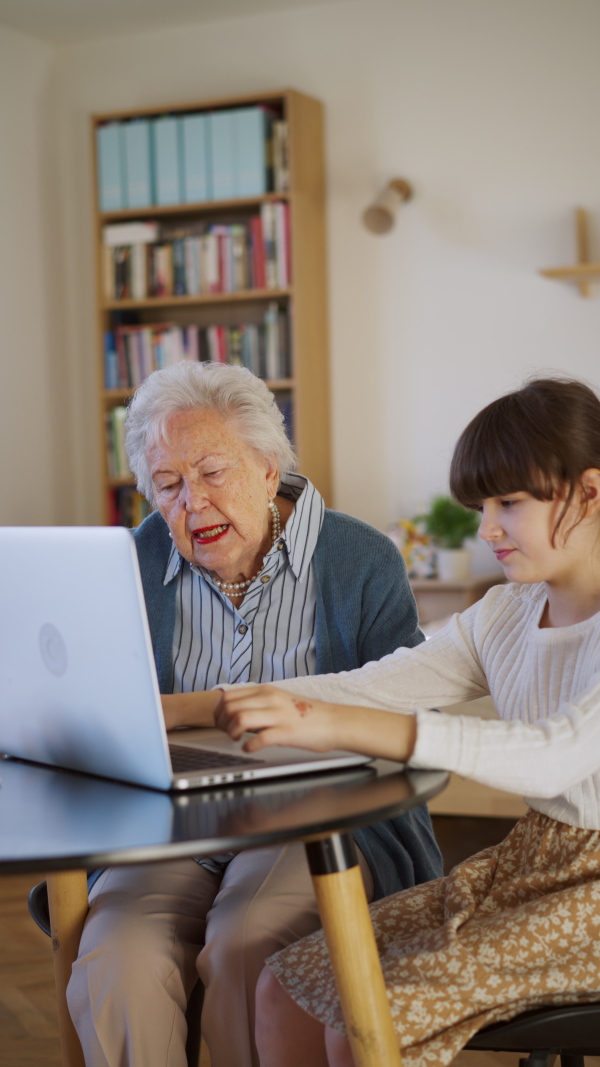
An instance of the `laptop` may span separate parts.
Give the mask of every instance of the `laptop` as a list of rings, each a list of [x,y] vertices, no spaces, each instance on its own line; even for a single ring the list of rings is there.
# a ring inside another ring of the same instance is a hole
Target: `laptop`
[[[136,549],[130,531],[117,527],[0,527],[0,752],[18,758],[133,783],[160,790],[184,790],[361,765],[369,758],[344,751],[321,753],[277,746],[249,755],[242,751],[243,737],[238,743],[217,729],[179,730],[166,734]]]

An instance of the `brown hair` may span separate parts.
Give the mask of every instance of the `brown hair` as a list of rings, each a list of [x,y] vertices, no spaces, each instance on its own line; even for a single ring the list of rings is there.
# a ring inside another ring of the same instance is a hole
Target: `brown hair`
[[[574,497],[580,476],[588,468],[600,468],[600,400],[589,386],[575,379],[541,378],[530,380],[520,389],[499,398],[480,411],[462,433],[455,447],[450,470],[450,489],[454,497],[466,507],[476,508],[487,498],[525,491],[540,500],[551,500],[559,493],[566,500],[554,531],[555,535]]]

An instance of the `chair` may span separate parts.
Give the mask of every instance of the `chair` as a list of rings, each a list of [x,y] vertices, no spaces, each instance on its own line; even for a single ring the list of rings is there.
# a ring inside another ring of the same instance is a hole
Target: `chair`
[[[186,1044],[186,1055],[188,1067],[198,1067],[201,1039],[201,1014],[204,990],[202,984],[198,981],[189,998],[186,1013],[188,1032]],[[49,908],[46,881],[34,885],[30,892],[28,900],[29,911],[35,922],[46,935],[51,936]],[[88,892],[92,887],[102,871],[97,870],[88,875]]]
[[[557,1006],[549,1006],[526,1012],[509,1021],[492,1025],[476,1033],[465,1046],[466,1050],[517,1052],[525,1052],[529,1055],[519,1061],[521,1067],[551,1067],[556,1057],[560,1056],[561,1067],[584,1067],[584,1056],[600,1056],[600,1003]]]

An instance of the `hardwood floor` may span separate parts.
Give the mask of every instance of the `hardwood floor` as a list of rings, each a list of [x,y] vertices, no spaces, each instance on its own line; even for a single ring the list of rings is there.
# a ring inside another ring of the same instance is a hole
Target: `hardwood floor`
[[[53,965],[50,939],[37,928],[31,919],[27,907],[28,890],[40,879],[32,875],[4,877],[0,879],[0,1067],[60,1067],[57,1017],[55,1003]]]
[[[55,997],[52,953],[50,940],[34,923],[29,914],[27,900],[29,891],[40,879],[39,875],[20,875],[0,878],[0,1067],[57,1067],[61,1066]],[[199,1067],[211,1067],[208,1052],[203,1043]]]

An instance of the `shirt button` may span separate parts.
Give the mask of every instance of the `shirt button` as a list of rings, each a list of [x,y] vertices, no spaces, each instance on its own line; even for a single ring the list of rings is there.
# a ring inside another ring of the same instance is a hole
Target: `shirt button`
[[[284,546],[284,542],[283,541],[279,541],[277,545],[277,549],[278,551],[282,551]]]
[[[266,584],[271,580],[269,575],[262,575],[260,579],[261,583]]]
[[[248,629],[247,625],[243,624],[240,624],[238,628],[238,633],[242,635],[246,634]]]

